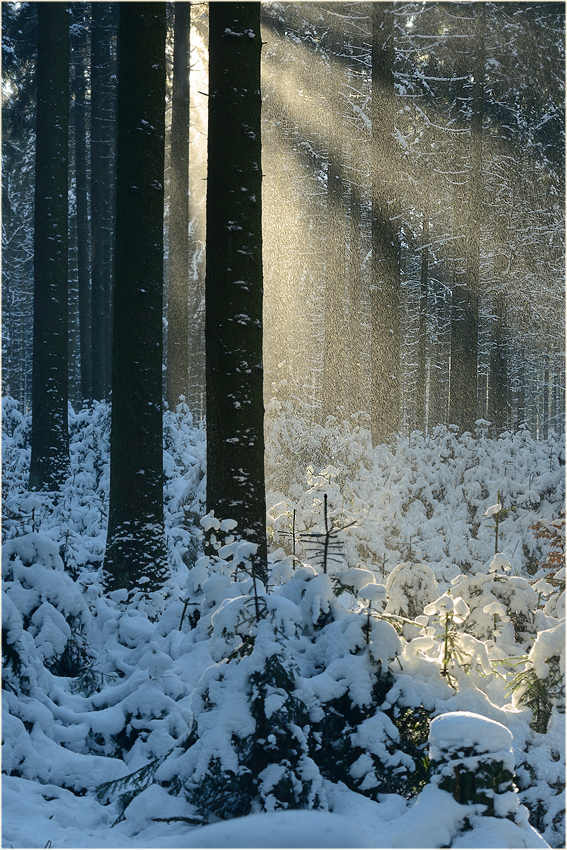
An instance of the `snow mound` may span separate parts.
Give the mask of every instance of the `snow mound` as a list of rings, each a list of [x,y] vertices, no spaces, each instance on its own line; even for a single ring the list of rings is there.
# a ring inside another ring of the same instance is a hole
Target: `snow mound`
[[[503,724],[469,711],[448,712],[433,719],[430,729],[430,737],[431,759],[438,760],[442,753],[465,746],[474,746],[478,753],[500,754],[512,750],[513,738],[511,732]]]
[[[365,834],[344,817],[333,813],[301,810],[250,815],[244,818],[237,818],[195,829],[184,836],[160,846],[175,848],[359,848],[374,846]]]

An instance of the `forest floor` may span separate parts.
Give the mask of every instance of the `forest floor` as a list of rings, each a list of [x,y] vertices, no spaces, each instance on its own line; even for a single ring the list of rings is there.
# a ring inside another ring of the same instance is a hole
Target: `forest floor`
[[[205,434],[182,408],[166,416],[164,448],[166,530],[171,576],[163,592],[128,600],[104,592],[102,569],[109,481],[109,410],[101,404],[71,414],[71,473],[60,494],[27,491],[30,421],[10,398],[3,401],[3,847],[564,847],[564,447],[562,439],[535,440],[525,429],[493,439],[482,421],[472,436],[441,427],[427,437],[417,432],[374,450],[362,417],[313,426],[276,401],[267,408],[268,530],[271,550],[269,585],[254,589],[250,571],[251,544],[237,541],[230,518],[204,517]],[[444,763],[428,736],[431,719],[455,712],[463,740],[475,740],[478,716],[488,725],[477,742],[488,761],[515,765],[515,791],[498,792],[494,813],[478,803],[457,803],[443,787],[443,768],[428,774],[428,753]],[[203,535],[216,536],[218,557],[203,557]],[[326,562],[321,544],[326,526],[330,547]]]

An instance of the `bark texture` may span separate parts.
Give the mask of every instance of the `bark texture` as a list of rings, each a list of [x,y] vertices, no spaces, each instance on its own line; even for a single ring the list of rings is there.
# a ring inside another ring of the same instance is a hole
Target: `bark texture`
[[[36,128],[34,255],[34,309],[30,489],[55,489],[63,483],[68,472],[69,460],[68,411],[68,146],[69,116],[69,17],[66,5],[53,2],[38,3],[37,111]]]
[[[397,152],[394,130],[395,116],[393,3],[372,3],[372,257],[372,280],[371,303],[372,340],[371,391],[372,401],[371,424],[372,440],[374,444],[382,443],[399,430],[401,423],[400,326],[400,247],[395,218],[395,181],[392,177],[397,167]]]
[[[112,368],[112,415],[109,522],[105,564],[110,589],[125,589],[130,592],[156,589],[166,577],[166,565],[163,514],[162,382],[163,243],[165,102],[165,58],[166,12],[165,3],[121,3],[119,33],[119,66],[115,275]]]
[[[263,416],[262,301],[261,122],[260,63],[260,3],[215,2],[210,5],[209,32],[209,104],[207,224],[206,309],[207,506],[219,519],[236,519],[239,534],[257,544],[257,573],[265,579],[267,562]]]

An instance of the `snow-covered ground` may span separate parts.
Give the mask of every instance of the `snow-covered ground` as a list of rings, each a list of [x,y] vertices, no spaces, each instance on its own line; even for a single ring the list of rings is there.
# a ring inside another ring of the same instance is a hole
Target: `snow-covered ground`
[[[463,810],[447,792],[427,788],[414,806],[404,806],[396,795],[378,804],[343,787],[333,791],[334,812],[304,811],[299,810],[251,815],[200,827],[190,826],[184,823],[149,823],[141,812],[110,829],[113,813],[89,797],[77,798],[70,792],[18,778],[5,777],[3,783],[3,847],[34,848],[243,848],[374,848],[458,847],[485,848],[545,847],[549,846],[532,827],[520,827],[508,820],[477,817],[474,829],[449,844],[452,837],[461,833]],[[160,797],[157,810],[163,811],[164,801],[170,808],[170,802]]]
[[[71,415],[71,474],[61,494],[30,494],[27,490],[29,423],[11,399],[3,399],[4,546],[3,844],[7,847],[541,847],[564,845],[564,517],[564,452],[561,440],[535,441],[526,430],[490,440],[481,421],[477,435],[458,437],[448,428],[428,437],[417,434],[373,451],[361,423],[330,421],[325,429],[307,424],[277,403],[269,406],[267,435],[270,579],[266,588],[250,579],[251,544],[236,539],[230,518],[204,517],[204,434],[182,410],[166,416],[164,462],[167,537],[171,577],[163,592],[125,603],[118,594],[105,595],[101,576],[108,492],[109,410],[102,404]],[[442,765],[461,763],[481,776],[501,775],[486,804],[457,801],[442,785],[450,774]],[[327,564],[312,535],[323,532],[325,503],[333,545]],[[218,557],[202,557],[202,535],[218,539]],[[460,739],[479,751],[457,752]]]

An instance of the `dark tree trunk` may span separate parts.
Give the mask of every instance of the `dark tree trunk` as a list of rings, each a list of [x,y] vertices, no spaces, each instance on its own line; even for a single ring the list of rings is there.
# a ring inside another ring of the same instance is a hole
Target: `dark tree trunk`
[[[510,406],[509,397],[508,358],[506,347],[507,336],[505,299],[503,294],[499,292],[495,302],[495,313],[493,325],[493,338],[490,356],[489,393],[488,397],[489,403],[488,418],[492,424],[495,436],[508,428],[509,422],[509,410]]]
[[[79,331],[80,377],[80,394],[83,401],[92,400],[91,328],[90,251],[90,236],[88,202],[87,122],[87,30],[81,17],[85,4],[74,4],[74,12],[82,25],[72,37],[73,63],[74,67],[73,82],[73,115],[75,146],[75,153],[77,260]]]
[[[431,430],[440,425],[448,425],[449,386],[450,342],[450,303],[444,288],[439,282],[429,278],[429,302],[431,306],[431,317],[434,328],[428,374],[428,391],[429,395],[427,416],[428,428]]]
[[[267,571],[266,515],[264,465],[262,327],[262,263],[260,37],[260,3],[215,2],[210,5],[209,30],[209,95],[206,298],[207,509],[221,519],[230,518],[237,521],[239,534],[257,544],[256,573],[265,580]]]
[[[344,300],[345,284],[345,237],[342,217],[343,199],[343,186],[338,167],[338,163],[331,154],[328,165],[327,180],[327,221],[324,322],[324,343],[322,389],[322,419],[323,425],[328,416],[337,413],[337,408],[344,406],[344,379],[346,363],[345,354],[345,344],[347,331]]]
[[[485,37],[485,21],[486,13],[485,2],[476,4],[476,27],[474,45],[475,64],[472,103],[468,225],[465,246],[465,268],[464,285],[455,287],[453,297],[450,390],[450,422],[459,426],[460,430],[473,432],[477,414],[478,339],[479,319],[480,242],[483,194],[482,161],[482,130],[484,111]]]
[[[425,194],[425,207],[423,215],[421,260],[420,279],[419,322],[417,360],[417,379],[416,420],[415,424],[418,429],[425,433],[427,422],[426,400],[427,394],[427,377],[426,373],[427,341],[429,257],[430,203],[430,194],[429,189],[426,185],[423,190]]]
[[[113,271],[113,218],[115,179],[114,165],[115,115],[115,64],[112,46],[112,39],[115,28],[115,7],[120,4],[93,2],[91,55],[91,231],[92,269],[92,367],[93,397],[99,400],[108,397],[110,369],[109,354],[110,324],[110,311]]]
[[[391,176],[396,170],[397,151],[394,136],[395,109],[393,4],[388,2],[372,3],[372,256],[371,322],[372,326],[372,403],[371,424],[372,440],[374,444],[382,443],[399,430],[401,423],[400,326],[400,244],[394,217],[395,183]]]
[[[163,517],[162,410],[163,214],[164,198],[165,66],[166,7],[164,3],[129,3],[121,3],[119,31],[119,65],[116,224],[113,355],[112,360],[112,418],[109,521],[105,568],[109,575],[109,589],[154,590],[166,577],[166,565]]]
[[[175,2],[174,7],[174,51],[172,104],[169,233],[168,288],[167,314],[168,324],[167,375],[167,398],[170,409],[174,410],[183,395],[188,402],[189,390],[189,164],[189,83],[191,4],[187,2]]]
[[[350,194],[350,235],[348,276],[349,292],[349,313],[348,334],[350,363],[348,388],[351,413],[356,413],[366,409],[363,393],[363,373],[362,354],[363,350],[362,335],[362,288],[361,265],[362,261],[361,212],[359,196],[353,185]]]
[[[517,429],[523,424],[527,424],[528,420],[527,401],[526,402],[527,375],[525,351],[521,348],[517,354],[517,359],[520,366],[518,370],[517,383],[516,406],[516,415],[515,428]]]
[[[52,2],[38,3],[37,113],[36,127],[34,259],[34,310],[30,489],[53,489],[64,483],[69,465],[68,413],[68,170],[69,90],[69,19],[67,5]]]
[[[550,412],[549,408],[550,394],[549,392],[550,380],[549,357],[545,354],[544,359],[542,397],[542,435],[544,440],[547,440],[549,436],[549,416]]]

